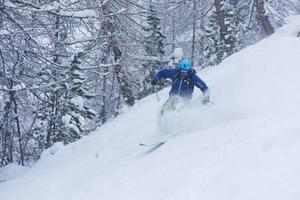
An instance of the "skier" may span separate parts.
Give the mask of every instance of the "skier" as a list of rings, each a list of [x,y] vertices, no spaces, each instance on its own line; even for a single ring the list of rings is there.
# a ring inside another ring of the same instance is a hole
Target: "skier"
[[[168,78],[172,79],[172,87],[169,93],[169,98],[166,103],[165,103],[161,112],[161,115],[163,115],[164,111],[168,109],[176,110],[176,105],[180,99],[190,99],[194,91],[194,86],[198,87],[203,93],[202,103],[206,105],[209,101],[209,90],[206,84],[196,75],[196,71],[192,67],[192,63],[188,59],[184,59],[179,62],[178,68],[174,69],[164,69],[158,72],[155,76],[151,83],[152,85],[156,85],[159,80]]]

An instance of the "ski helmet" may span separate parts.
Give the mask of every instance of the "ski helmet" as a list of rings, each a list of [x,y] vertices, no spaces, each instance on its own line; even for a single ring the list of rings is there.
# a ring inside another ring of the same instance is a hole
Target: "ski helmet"
[[[184,59],[180,61],[179,65],[179,69],[182,71],[190,71],[192,67],[192,63],[187,59]]]

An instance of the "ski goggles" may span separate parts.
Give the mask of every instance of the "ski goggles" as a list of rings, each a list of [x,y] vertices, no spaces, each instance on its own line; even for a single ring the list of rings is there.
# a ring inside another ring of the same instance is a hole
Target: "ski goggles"
[[[181,68],[180,73],[182,76],[188,76],[190,74],[190,70],[182,70]]]
[[[180,69],[180,72],[183,73],[189,73],[190,70],[182,69]]]

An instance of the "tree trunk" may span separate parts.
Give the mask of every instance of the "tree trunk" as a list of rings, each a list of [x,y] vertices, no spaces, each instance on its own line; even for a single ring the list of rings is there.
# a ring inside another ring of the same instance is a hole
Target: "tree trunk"
[[[15,94],[15,92],[13,91],[11,91],[8,93],[9,97],[9,101],[6,102],[4,108],[3,116],[0,122],[0,131],[1,141],[2,151],[0,157],[1,155],[1,165],[5,165],[9,163],[13,162],[13,158],[11,154],[12,152],[12,146],[11,142],[12,140],[11,138],[13,137],[11,132],[9,130],[10,125],[9,122],[9,114],[10,114],[13,102],[13,98]],[[12,89],[13,87],[12,81],[9,88]]]
[[[118,82],[120,86],[120,91],[125,100],[126,104],[130,106],[133,106],[135,102],[135,98],[133,95],[133,93],[130,85],[126,75],[122,69],[123,68],[121,64],[116,64],[114,67],[114,69]],[[113,47],[114,57],[114,61],[117,63],[119,63],[122,54],[120,49],[116,46]]]
[[[17,133],[19,146],[20,156],[21,162],[20,162],[23,167],[24,165],[24,154],[23,149],[22,138],[20,124],[18,113],[18,108],[17,103],[15,97],[13,97],[14,107],[15,116],[17,117],[15,117],[17,128]]]
[[[256,6],[258,17],[258,18],[260,21],[263,29],[266,35],[268,35],[268,36],[274,33],[274,28],[272,26],[268,16],[267,17],[264,5],[264,0],[255,0]]]
[[[114,35],[114,34],[116,30],[116,25],[114,24],[117,20],[115,16],[111,16],[103,22],[103,30],[111,32],[110,33],[109,37],[106,31],[104,34],[107,34],[109,46],[108,47],[108,53],[113,52],[113,57],[115,63],[117,63],[113,65],[114,72],[116,75],[118,83],[120,87],[120,92],[123,97],[124,97],[126,104],[130,106],[134,105],[135,101],[135,97],[133,95],[132,89],[125,72],[123,71],[123,67],[120,63],[122,52],[120,48],[117,40]],[[106,5],[102,5],[102,11],[105,16],[108,16],[111,12],[107,4],[109,3],[104,4]]]
[[[109,71],[107,66],[104,66],[103,69],[103,75],[102,80],[103,78],[102,91],[102,103],[101,107],[102,111],[101,110],[100,116],[102,124],[106,123],[108,119],[109,115],[108,117],[107,108],[107,104],[109,103],[107,99],[107,74]]]
[[[1,121],[0,128],[1,144],[2,152],[0,152],[1,154],[1,165],[5,165],[9,163],[10,161],[7,159],[9,158],[8,151],[8,140],[9,136],[8,125],[9,124],[8,121],[9,120],[8,118],[10,110],[12,104],[12,100],[10,98],[9,102],[6,102],[4,109],[4,113]]]
[[[175,31],[175,21],[173,17],[172,22],[172,52],[174,52],[175,46],[175,36],[176,38]]]
[[[4,13],[3,15],[4,5],[4,1],[2,0],[0,0],[0,31],[3,27],[4,17],[3,18]]]
[[[194,64],[195,56],[195,50],[196,34],[196,0],[193,0],[193,21],[192,36],[192,53],[191,53],[192,55],[191,56],[192,64]]]
[[[58,117],[58,108],[59,104],[58,99],[58,91],[51,91],[51,97],[50,101],[51,111],[50,118],[48,122],[48,126],[46,140],[46,148],[50,147],[54,141],[58,131],[57,129]],[[59,16],[55,16],[54,29],[54,51],[53,62],[57,64],[60,64],[60,53],[62,52],[61,48],[63,48],[62,45],[60,29],[61,25],[61,20]],[[54,67],[53,66],[52,72],[53,82],[58,82],[60,77],[59,76],[59,70]]]
[[[220,34],[221,40],[225,41],[226,44],[226,30],[225,21],[225,17],[223,9],[223,2],[224,4],[223,0],[215,0],[214,4],[216,9],[217,18],[220,30]]]

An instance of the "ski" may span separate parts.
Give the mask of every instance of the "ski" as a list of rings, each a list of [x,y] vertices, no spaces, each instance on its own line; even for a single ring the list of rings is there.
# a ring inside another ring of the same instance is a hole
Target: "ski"
[[[146,155],[154,151],[160,147],[168,141],[161,141],[163,142],[151,143],[147,144],[143,143],[138,144],[141,146],[148,147],[150,148],[145,152],[144,151],[143,155]]]
[[[168,141],[162,141],[162,142],[148,143],[142,143],[138,144],[141,146],[150,147],[160,146],[167,142]]]

